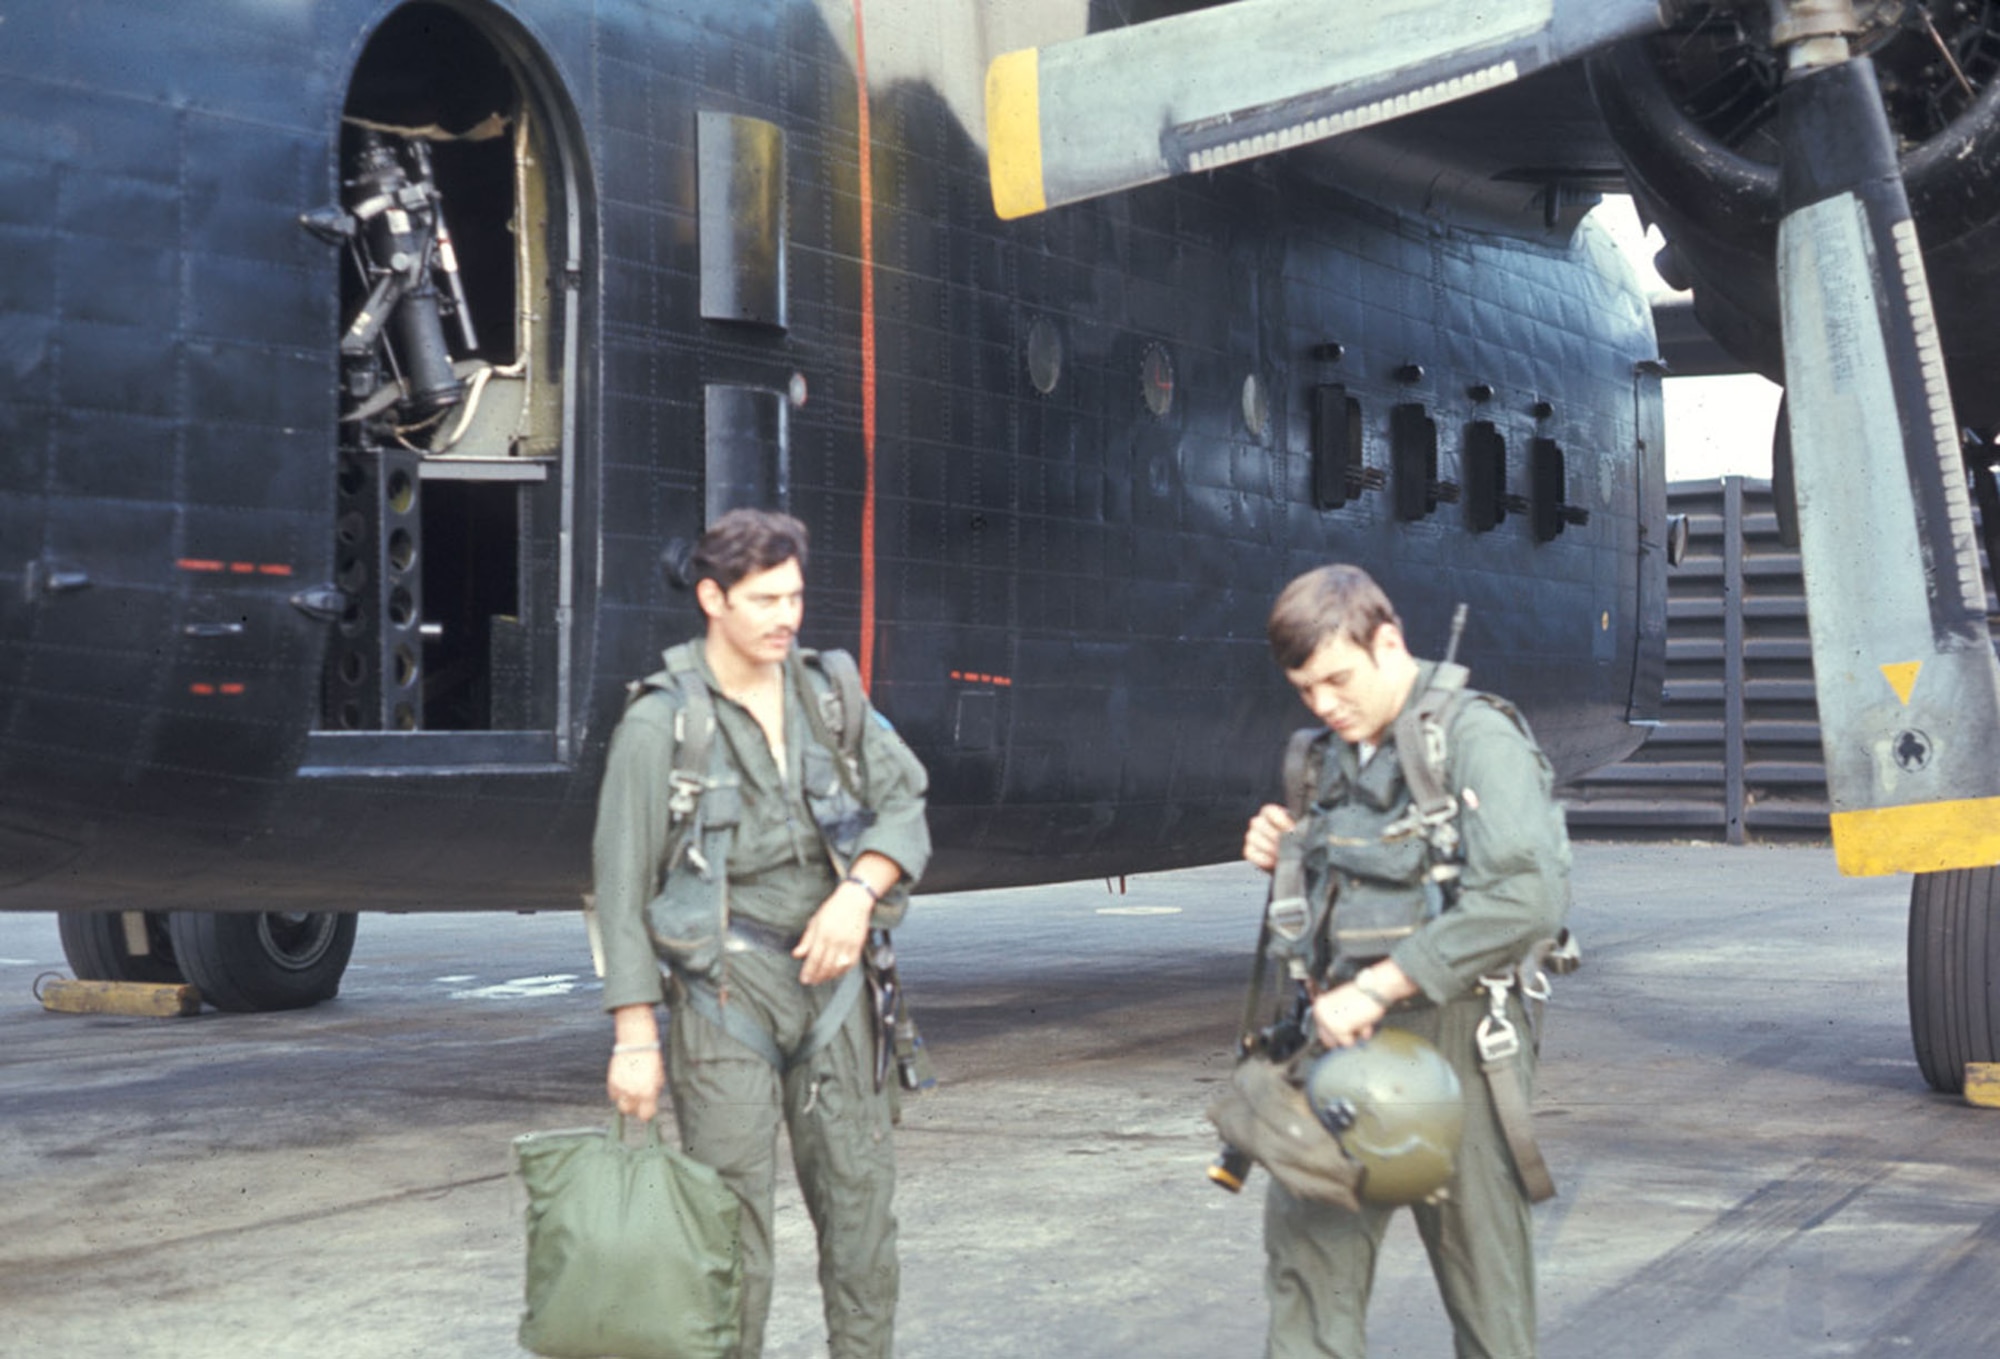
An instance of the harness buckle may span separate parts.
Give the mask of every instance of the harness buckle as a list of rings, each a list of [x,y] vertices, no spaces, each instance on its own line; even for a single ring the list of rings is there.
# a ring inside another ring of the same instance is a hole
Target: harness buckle
[[[1419,808],[1424,837],[1440,860],[1451,860],[1456,856],[1461,838],[1457,820],[1460,802],[1456,795],[1446,793],[1435,801]]]
[[[1404,814],[1383,828],[1379,834],[1383,843],[1391,843],[1417,836],[1427,834],[1427,827],[1419,807],[1413,803]]]
[[[1568,928],[1562,928],[1538,961],[1541,967],[1554,974],[1566,976],[1578,970],[1582,962],[1580,947],[1576,938]]]
[[[1303,937],[1311,921],[1311,913],[1304,895],[1289,895],[1281,898],[1274,896],[1267,907],[1267,921],[1272,931],[1288,943],[1295,943]]]
[[[1517,1028],[1506,1015],[1507,995],[1516,982],[1513,974],[1502,974],[1481,976],[1479,984],[1488,994],[1489,1012],[1481,1021],[1474,1037],[1483,1063],[1490,1065],[1514,1057],[1520,1050],[1520,1040]]]
[[[1482,1061],[1488,1065],[1512,1058],[1521,1050],[1518,1033],[1511,1021],[1489,1015],[1481,1020],[1475,1038]]]
[[[677,821],[693,815],[704,787],[704,780],[697,776],[674,770],[669,777],[670,792],[668,802],[668,813]]]

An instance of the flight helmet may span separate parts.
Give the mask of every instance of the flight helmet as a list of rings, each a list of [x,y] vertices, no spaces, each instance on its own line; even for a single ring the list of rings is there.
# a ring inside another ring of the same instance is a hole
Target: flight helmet
[[[1328,1052],[1313,1062],[1305,1082],[1306,1103],[1362,1173],[1358,1194],[1363,1201],[1384,1206],[1417,1203],[1430,1197],[1450,1179],[1463,1132],[1464,1100],[1457,1074],[1432,1044],[1410,1032],[1385,1028],[1361,1044]]]

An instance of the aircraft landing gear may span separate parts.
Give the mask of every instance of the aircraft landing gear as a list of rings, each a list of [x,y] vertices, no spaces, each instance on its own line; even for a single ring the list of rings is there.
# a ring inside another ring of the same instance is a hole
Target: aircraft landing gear
[[[90,911],[58,913],[59,934],[67,961],[79,980],[174,984],[184,981],[169,934],[167,913],[161,912],[130,913],[140,916],[147,950],[135,954],[126,927],[126,913]]]
[[[251,1012],[304,1008],[335,997],[355,941],[357,918],[353,913],[307,912],[257,913],[165,912],[61,912],[57,920],[65,957],[79,980],[177,984],[191,982],[208,1005],[227,1012]],[[135,954],[126,924],[127,915],[142,917],[147,950]]]
[[[2000,919],[2000,868],[1978,868],[1919,874],[1913,877],[1908,941],[1908,992],[1913,1043],[1924,1078],[1934,1090],[1957,1094],[1963,1089],[1966,1062],[2000,1062]]]
[[[303,1008],[334,997],[354,946],[357,917],[351,913],[307,912],[234,913],[174,912],[168,921],[173,951],[187,980],[199,990],[204,1001],[220,1011],[247,1012]]]
[[[348,969],[348,955],[354,952],[354,914],[329,911],[175,911],[168,924],[182,971],[211,1006],[239,1013],[269,1009],[303,1009],[340,994],[340,974]]]

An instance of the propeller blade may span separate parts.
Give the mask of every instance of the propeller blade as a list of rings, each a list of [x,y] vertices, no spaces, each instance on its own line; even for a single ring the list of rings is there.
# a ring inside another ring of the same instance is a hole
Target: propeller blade
[[[1871,62],[1864,57],[1790,74],[1780,100],[1783,204],[1778,255],[1788,413],[1811,637],[1837,858],[1845,873],[1922,872],[2000,863],[2000,666],[1995,657],[1962,458],[1922,257]]]
[[[1232,3],[1002,55],[988,69],[986,99],[990,177],[997,214],[1010,219],[1187,172],[1217,168],[1466,97],[1578,56],[1617,39],[1660,29],[1662,0],[1595,0],[1557,5],[1556,0],[1341,0],[1238,0]]]

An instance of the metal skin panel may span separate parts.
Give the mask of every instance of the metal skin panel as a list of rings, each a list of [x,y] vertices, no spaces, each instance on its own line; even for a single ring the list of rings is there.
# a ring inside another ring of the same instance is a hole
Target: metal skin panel
[[[704,111],[698,115],[702,314],[709,319],[784,326],[786,317],[786,186],[783,130],[766,120]]]
[[[1786,337],[1786,382],[1814,660],[1837,857],[1846,872],[1927,871],[1989,860],[2000,851],[2000,672],[1986,628],[1985,601],[1966,485],[1928,290],[1886,124],[1872,138],[1852,132],[1853,114],[1879,111],[1872,68],[1863,61],[1797,79],[1785,97],[1787,216],[1779,227],[1779,281]],[[1849,113],[1837,139],[1828,130],[1841,112]]]
[[[789,510],[790,494],[788,410],[784,393],[711,383],[706,389],[704,406],[706,523],[739,506],[760,506]]]
[[[73,180],[205,184],[169,201],[190,229],[151,240],[142,277],[173,280],[155,324],[83,322],[88,278],[65,274],[4,331],[27,355],[0,380],[0,430],[33,432],[0,466],[0,828],[79,847],[58,872],[0,886],[0,908],[509,908],[570,905],[583,882],[602,755],[629,681],[698,625],[692,597],[667,583],[661,553],[702,524],[705,391],[719,385],[786,393],[791,505],[814,532],[805,641],[858,649],[872,607],[873,695],[933,771],[934,888],[1074,878],[1228,858],[1300,714],[1262,642],[1268,602],[1292,574],[1338,556],[1374,569],[1397,599],[1418,651],[1436,651],[1458,600],[1473,610],[1462,652],[1478,683],[1518,700],[1564,773],[1620,757],[1640,735],[1626,720],[1640,655],[1642,579],[1663,570],[1637,520],[1660,450],[1637,439],[1631,373],[1655,348],[1644,299],[1591,227],[1569,246],[1526,245],[1401,218],[1279,167],[1222,171],[1008,225],[992,216],[978,136],[945,88],[906,72],[867,85],[872,177],[859,181],[854,7],[840,3],[455,6],[528,72],[572,162],[582,243],[573,344],[575,642],[564,673],[577,698],[566,762],[548,742],[434,731],[353,771],[298,777],[320,702],[326,625],[289,601],[332,575],[338,315],[336,255],[294,221],[336,197],[336,126],[355,58],[387,11],[375,0],[237,8],[230,51],[260,51],[310,35],[279,90],[260,64],[129,46],[119,3],[9,29],[0,104],[41,114],[38,135],[0,142],[0,241],[70,241],[91,233],[57,215]],[[1571,450],[1571,496],[1592,518],[1539,545],[1521,515],[1474,535],[1457,512],[1397,523],[1381,489],[1323,511],[1312,503],[1309,392],[1339,382],[1363,409],[1358,465],[1386,466],[1391,405],[1419,401],[1440,425],[1440,478],[1454,479],[1464,423],[1493,420],[1525,485],[1525,451],[1539,433]],[[788,200],[788,332],[701,320],[695,119],[703,108],[763,119],[785,132]],[[149,422],[166,475],[140,475],[126,445],[98,471],[65,430],[74,405],[60,358],[83,330],[114,331],[120,368],[167,383],[131,385],[126,420]],[[1065,360],[1049,393],[1030,380],[1026,341],[1035,316],[1056,328]],[[28,562],[62,555],[97,582],[71,594],[27,594]],[[896,9],[863,2],[869,52],[907,52]],[[1156,414],[1144,380],[1149,345],[1171,361],[1171,400]],[[1265,429],[1246,426],[1240,392],[1254,372],[1271,394]],[[233,621],[243,632],[190,637],[185,624]],[[875,424],[874,497],[867,494],[865,417]],[[872,227],[872,288],[864,288],[862,223]],[[171,68],[173,89],[129,77]],[[148,43],[197,41],[150,25]],[[280,380],[253,385],[260,354]]]

